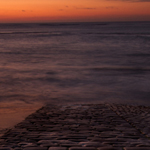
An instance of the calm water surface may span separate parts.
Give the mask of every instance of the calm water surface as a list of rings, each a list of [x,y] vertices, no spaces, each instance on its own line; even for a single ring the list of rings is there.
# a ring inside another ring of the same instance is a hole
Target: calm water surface
[[[46,24],[1,24],[0,27],[0,103],[19,101],[27,103],[41,102],[44,103],[69,103],[88,102],[92,103],[97,102],[113,102],[135,104],[150,105],[150,22],[128,22],[124,23],[94,23]]]

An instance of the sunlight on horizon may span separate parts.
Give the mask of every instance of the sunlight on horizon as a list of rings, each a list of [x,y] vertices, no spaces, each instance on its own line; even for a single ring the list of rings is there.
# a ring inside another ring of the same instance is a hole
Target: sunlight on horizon
[[[138,0],[140,1],[136,2],[133,0],[124,1],[120,0],[111,0],[113,1],[107,0],[81,0],[83,1],[75,0],[71,1],[67,0],[51,0],[53,1],[45,0],[28,0],[24,1],[18,0],[6,0],[8,1],[4,1],[0,2],[0,22],[71,22],[80,21],[115,21],[150,21],[150,4],[149,0]]]

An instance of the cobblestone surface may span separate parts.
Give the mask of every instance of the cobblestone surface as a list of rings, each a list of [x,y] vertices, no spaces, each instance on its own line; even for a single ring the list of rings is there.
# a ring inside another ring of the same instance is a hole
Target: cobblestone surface
[[[0,150],[150,150],[150,107],[138,106],[119,105],[113,104],[88,104],[86,105],[58,106],[47,106],[40,109],[26,118],[24,121],[18,124],[12,129],[6,132],[0,139]]]

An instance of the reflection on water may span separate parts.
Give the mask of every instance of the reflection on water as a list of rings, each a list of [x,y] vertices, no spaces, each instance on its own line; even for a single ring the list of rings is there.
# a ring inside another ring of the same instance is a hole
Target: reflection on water
[[[0,134],[8,128],[11,128],[16,124],[20,122],[26,117],[30,114],[34,112],[41,107],[42,107],[42,104],[40,103],[28,103],[28,104],[24,102],[20,101],[14,101],[10,102],[6,101],[8,102],[1,102],[0,107]]]

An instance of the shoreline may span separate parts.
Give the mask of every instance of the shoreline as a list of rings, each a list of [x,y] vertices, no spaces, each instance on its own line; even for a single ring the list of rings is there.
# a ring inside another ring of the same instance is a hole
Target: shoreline
[[[85,104],[52,105],[48,105],[41,108],[27,117],[21,122],[16,125],[11,129],[4,134],[0,139],[0,144],[3,147],[13,148],[14,147],[18,147],[25,150],[30,149],[38,149],[39,147],[43,150],[51,150],[55,147],[56,150],[60,148],[64,150],[77,150],[81,149],[85,150],[89,148],[89,147],[94,150],[100,150],[100,148],[116,148],[121,148],[125,150],[129,147],[135,147],[150,148],[150,127],[146,125],[150,124],[150,107],[143,106],[139,106],[105,103],[107,104]]]
[[[33,113],[44,105],[45,104],[37,103],[31,103],[31,104],[19,101],[16,101],[12,102],[1,102],[0,105],[0,137],[6,132],[11,129],[17,124],[22,121],[28,116]]]

